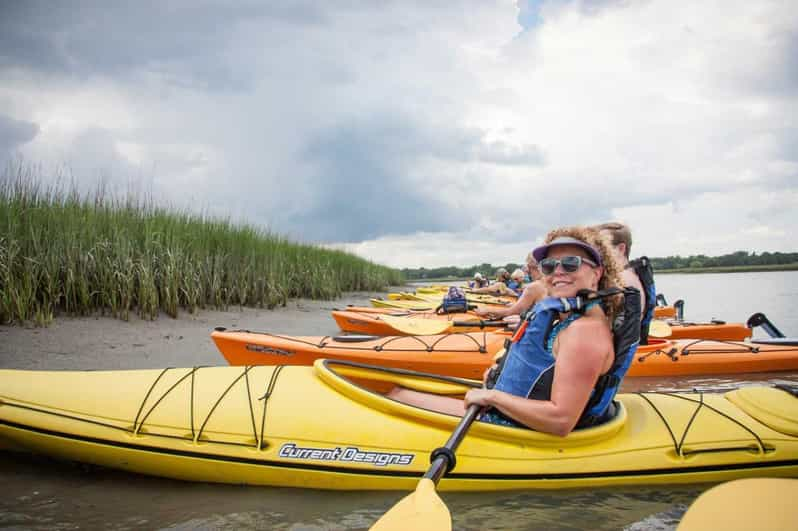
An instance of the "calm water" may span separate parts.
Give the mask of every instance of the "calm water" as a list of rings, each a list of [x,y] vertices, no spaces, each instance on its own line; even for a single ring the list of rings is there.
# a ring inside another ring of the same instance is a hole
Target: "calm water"
[[[0,452],[0,474],[7,489],[0,501],[0,527],[15,529],[196,529],[243,529],[330,530],[365,529],[405,494],[393,492],[330,492],[294,489],[260,488],[188,483],[152,478]],[[441,496],[452,512],[456,529],[542,529],[565,530],[588,529],[673,530],[689,502],[710,485],[694,485],[687,487],[622,488],[544,492],[536,491],[493,493],[445,493]],[[685,318],[697,320],[716,318],[743,322],[753,312],[762,311],[788,336],[798,336],[798,317],[791,311],[798,291],[798,272],[711,275],[661,275],[657,278],[658,290],[672,302],[680,298],[685,299]],[[624,383],[624,391],[664,389],[726,388],[760,382],[798,381],[798,373],[679,379],[637,378]]]

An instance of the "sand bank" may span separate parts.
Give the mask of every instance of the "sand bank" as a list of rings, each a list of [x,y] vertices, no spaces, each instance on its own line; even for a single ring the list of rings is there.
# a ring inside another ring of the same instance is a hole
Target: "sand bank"
[[[286,307],[274,309],[231,308],[227,311],[200,310],[193,315],[183,311],[176,319],[162,314],[156,321],[142,320],[133,315],[129,321],[100,316],[79,318],[59,317],[47,328],[28,326],[0,326],[0,368],[33,369],[122,369],[176,367],[206,365],[225,365],[224,361],[209,336],[214,327],[241,328],[293,335],[332,335],[340,333],[330,314],[331,310],[349,305],[369,306],[369,297],[386,296],[385,292],[354,292],[332,301],[297,300],[289,302]],[[390,288],[395,291],[403,288]]]

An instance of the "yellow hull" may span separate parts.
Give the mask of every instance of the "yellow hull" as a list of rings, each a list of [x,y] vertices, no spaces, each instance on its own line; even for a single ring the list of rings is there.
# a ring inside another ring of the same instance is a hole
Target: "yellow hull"
[[[395,384],[452,395],[464,393],[470,382],[323,360],[310,367],[212,367],[188,369],[118,371],[0,371],[0,440],[6,445],[63,458],[148,474],[195,481],[333,489],[413,489],[428,466],[429,451],[443,444],[459,419],[391,401],[380,394]],[[628,394],[620,396],[620,413],[609,423],[561,438],[526,430],[475,422],[457,452],[457,466],[438,486],[443,490],[547,489],[632,484],[711,482],[758,476],[798,477],[798,399],[779,389],[748,388],[721,395]]]

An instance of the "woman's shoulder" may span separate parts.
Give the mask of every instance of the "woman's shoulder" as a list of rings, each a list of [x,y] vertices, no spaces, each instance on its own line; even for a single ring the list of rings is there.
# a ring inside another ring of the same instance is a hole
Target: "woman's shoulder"
[[[565,335],[568,339],[574,338],[574,340],[583,339],[594,342],[598,339],[608,338],[611,343],[611,332],[606,318],[602,312],[596,313],[590,312],[575,320],[566,328],[565,332],[570,332]]]

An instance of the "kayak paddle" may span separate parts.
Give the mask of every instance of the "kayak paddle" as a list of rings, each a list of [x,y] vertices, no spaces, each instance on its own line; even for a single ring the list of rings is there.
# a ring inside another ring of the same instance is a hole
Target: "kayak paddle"
[[[649,336],[659,338],[670,337],[672,333],[672,328],[667,322],[660,320],[652,320],[649,326]]]
[[[418,484],[415,491],[405,497],[396,504],[387,512],[371,527],[371,531],[387,531],[413,529],[451,530],[451,516],[448,508],[438,495],[435,489],[436,485],[442,476],[455,467],[455,457],[454,453],[482,407],[476,404],[469,407],[459,423],[443,447],[434,450],[431,455],[431,465]]]

